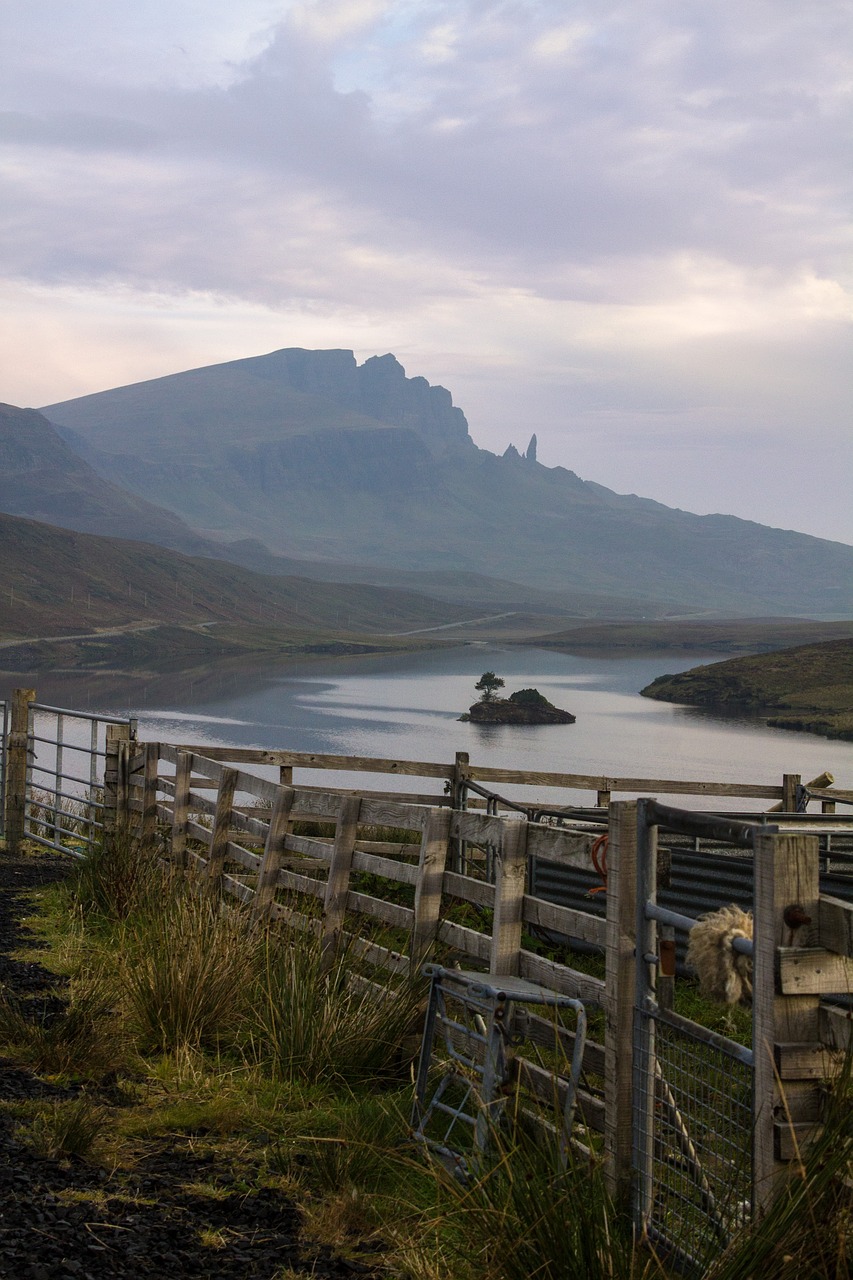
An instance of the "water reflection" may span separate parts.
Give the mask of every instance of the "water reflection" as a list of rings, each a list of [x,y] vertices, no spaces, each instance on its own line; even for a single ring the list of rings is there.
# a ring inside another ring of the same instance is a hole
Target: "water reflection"
[[[827,769],[835,774],[838,786],[853,787],[853,745],[766,727],[758,717],[670,705],[638,697],[638,690],[659,675],[684,670],[703,661],[696,653],[680,658],[669,652],[627,658],[623,653],[571,655],[526,648],[477,645],[424,653],[247,665],[233,660],[188,672],[43,676],[36,681],[41,702],[139,717],[141,735],[164,740],[451,762],[456,751],[467,751],[475,763],[509,768],[620,776],[759,782],[778,785],[785,771],[811,778]],[[507,692],[535,685],[551,702],[577,715],[577,724],[567,726],[503,726],[462,723],[457,719],[475,699],[474,682],[488,668],[505,678]]]

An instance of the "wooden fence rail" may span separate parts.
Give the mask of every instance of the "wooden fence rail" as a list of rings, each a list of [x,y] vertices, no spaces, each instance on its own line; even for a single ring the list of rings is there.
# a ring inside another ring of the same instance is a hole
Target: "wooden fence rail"
[[[170,855],[200,878],[209,891],[242,901],[258,919],[280,920],[318,937],[326,955],[343,942],[367,973],[408,979],[431,957],[498,975],[517,975],[603,1010],[603,1038],[586,1043],[578,1110],[591,1135],[599,1134],[614,1195],[627,1197],[634,1177],[631,1134],[636,1082],[632,1077],[632,1036],[637,958],[637,803],[623,800],[610,805],[606,920],[578,908],[558,905],[529,893],[528,867],[534,857],[573,867],[591,867],[593,835],[589,830],[539,825],[520,815],[498,816],[405,799],[274,783],[237,766],[250,760],[216,759],[177,746],[121,744],[128,776],[126,817],[138,831],[159,835]],[[814,836],[770,834],[756,843],[757,918],[773,925],[756,947],[756,1165],[759,1176],[758,1204],[765,1203],[798,1142],[807,1142],[819,1120],[819,1084],[833,1053],[849,1041],[849,1020],[820,1006],[822,994],[849,988],[853,979],[853,906],[815,893],[806,905],[815,924],[808,947],[781,923],[795,887],[817,886],[818,848]],[[604,980],[530,950],[524,939],[530,927],[592,943],[605,953]],[[541,1063],[522,1057],[516,1069],[530,1095],[547,1100],[565,1093],[565,1078],[551,1079]],[[451,867],[450,853],[460,838],[491,850],[494,878],[469,863],[464,872]],[[526,1022],[525,1035],[553,1047],[554,1026],[535,1015]],[[793,1125],[780,1120],[780,1092],[791,1098]],[[574,1032],[562,1026],[557,1039],[570,1050]],[[297,761],[298,753],[266,753]]]

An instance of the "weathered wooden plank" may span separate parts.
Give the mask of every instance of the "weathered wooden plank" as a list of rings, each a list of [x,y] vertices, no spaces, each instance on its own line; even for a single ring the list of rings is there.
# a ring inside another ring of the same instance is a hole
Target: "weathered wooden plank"
[[[349,885],[361,804],[361,800],[355,797],[345,797],[340,800],[335,839],[325,894],[323,917],[323,951],[327,964],[336,950],[343,925],[347,904]]]
[[[146,743],[144,753],[144,767],[142,793],[141,824],[141,836],[144,841],[151,841],[156,837],[157,817],[157,805],[159,750],[159,745],[155,743]]]
[[[170,848],[171,858],[176,865],[182,866],[185,862],[187,827],[189,816],[191,770],[191,759],[187,754],[179,753],[177,757],[174,790],[174,803],[171,827]]]
[[[206,743],[202,749],[197,746],[182,746],[177,749],[196,752],[202,750],[209,759],[233,763],[253,763],[312,769],[325,769],[341,771],[383,773],[448,779],[453,777],[453,765],[442,763],[289,751],[285,750],[223,747],[209,747]]]
[[[237,771],[223,767],[220,778],[213,827],[210,837],[206,876],[206,886],[218,891],[223,873],[228,841],[234,796],[237,780]]]
[[[470,776],[477,781],[490,781],[526,785],[537,785],[564,789],[622,792],[731,796],[749,798],[781,798],[783,788],[773,785],[638,778],[612,778],[601,775],[578,775],[552,772],[517,770],[488,767],[470,766]]]
[[[203,842],[206,846],[209,841],[211,832],[210,827],[204,826],[193,819],[189,818],[187,824],[187,828],[188,836],[192,839]]]
[[[832,1049],[818,1041],[811,1043],[796,1043],[792,1044],[778,1043],[773,1047],[777,1072],[781,1080],[827,1079],[836,1074],[843,1059],[843,1053],[837,1049]]]
[[[450,834],[451,838],[465,840],[478,844],[487,844],[498,845],[501,841],[505,819],[498,817],[471,812],[471,810],[453,810],[451,821]]]
[[[411,928],[410,951],[412,972],[416,972],[423,963],[434,943],[436,937],[440,918],[444,871],[448,854],[451,810],[432,809],[423,829],[419,852],[419,861],[416,869],[415,897]]]
[[[494,906],[495,889],[493,884],[449,871],[444,871],[443,888],[447,895],[490,908]]]
[[[847,1051],[853,1048],[853,1011],[837,1006],[822,1003],[819,1008],[820,1041],[831,1049]]]
[[[781,990],[784,995],[797,996],[850,993],[853,989],[853,958],[820,947],[800,948],[779,947],[778,952]]]
[[[277,875],[276,886],[288,892],[304,893],[323,900],[326,893],[326,881],[303,875],[286,868],[280,868]]]
[[[776,1130],[777,1117],[787,1114],[800,1121],[800,1106],[810,1105],[815,1092],[814,1081],[787,1079],[783,1089],[776,1070],[774,1044],[813,1043],[819,1039],[818,998],[812,995],[786,994],[784,981],[777,986],[781,948],[803,952],[795,943],[806,941],[808,925],[794,931],[784,918],[790,905],[799,905],[805,918],[816,919],[819,893],[819,849],[816,837],[797,834],[776,835],[760,832],[755,836],[754,945],[753,971],[754,1115],[754,1168],[756,1208],[763,1211],[772,1203],[790,1172],[780,1156]]]
[[[523,899],[523,922],[604,947],[606,940],[607,927],[605,920],[585,912],[548,902],[538,898],[525,895]]]
[[[343,932],[342,937],[349,952],[356,955],[374,966],[394,974],[405,974],[409,971],[410,963],[409,957],[403,954],[347,932]]]
[[[549,1050],[554,1050],[556,1041],[569,1061],[573,1053],[576,1036],[575,1032],[546,1017],[525,1010],[523,1017],[519,1018],[520,1010],[516,1010],[514,1017],[513,1030],[534,1043]],[[605,1051],[604,1046],[588,1039],[584,1047],[582,1068],[585,1073],[603,1078],[605,1074]]]
[[[417,865],[419,849],[419,843],[416,839],[410,843],[406,843],[358,839],[356,843],[356,852],[370,854],[380,857],[390,858],[396,861],[409,862],[413,867]]]
[[[591,864],[591,852],[593,843],[600,833],[587,831],[581,832],[538,824],[530,824],[528,832],[528,852],[529,856],[563,865],[589,868]]]
[[[562,1116],[568,1092],[568,1082],[529,1060],[518,1056],[514,1061],[519,1082],[541,1102],[552,1107],[557,1115]],[[577,1090],[577,1116],[591,1129],[596,1132],[604,1132],[605,1108],[604,1100],[582,1089]]]
[[[226,847],[227,859],[242,866],[247,870],[252,872],[256,872],[260,869],[262,862],[262,858],[257,854],[253,853],[236,843],[229,841]]]
[[[818,906],[818,936],[820,945],[829,950],[848,957],[853,957],[853,903],[821,893]]]
[[[790,1123],[786,1121],[775,1121],[773,1130],[774,1152],[776,1160],[786,1162],[798,1160],[818,1138],[822,1131],[822,1126],[816,1122]]]
[[[235,897],[245,904],[250,905],[255,897],[255,890],[251,887],[231,876],[223,874],[221,882],[221,888],[223,892]]]
[[[518,973],[519,956],[523,924],[522,914],[527,872],[527,822],[511,821],[504,826],[503,838],[496,854],[496,872],[495,895],[490,962],[490,973],[497,975],[514,975]]]
[[[483,961],[488,961],[490,957],[491,945],[491,939],[487,936],[472,929],[447,920],[441,920],[438,925],[437,932],[438,939],[454,949]]]
[[[361,852],[357,848],[353,858],[353,869],[359,871],[377,875],[395,882],[416,885],[418,881],[418,867],[411,863],[406,863],[375,855]]]
[[[267,918],[278,885],[290,822],[290,817],[295,795],[291,787],[281,786],[271,812],[253,908],[255,919]]]
[[[322,921],[318,918],[310,917],[286,904],[273,901],[270,907],[270,919],[283,921],[289,929],[319,938],[322,932]]]
[[[288,852],[301,854],[308,858],[323,862],[328,864],[331,860],[333,849],[333,845],[327,840],[315,837],[305,837],[288,832],[285,841],[285,847]]]
[[[429,806],[396,802],[395,800],[363,799],[360,822],[365,826],[386,826],[421,831],[427,821],[430,810]],[[435,799],[431,802],[435,806]]]
[[[379,919],[392,926],[406,930],[410,930],[414,921],[414,909],[355,891],[350,890],[347,896],[346,904],[348,911],[355,911]]]
[[[604,981],[576,971],[522,949],[520,953],[520,976],[543,985],[561,994],[588,1001],[599,1003],[603,1002],[605,987]]]

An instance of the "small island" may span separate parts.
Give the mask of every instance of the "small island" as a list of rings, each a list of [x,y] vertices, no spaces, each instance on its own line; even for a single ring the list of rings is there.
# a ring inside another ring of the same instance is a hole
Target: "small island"
[[[460,720],[483,724],[526,725],[572,724],[577,718],[572,714],[556,707],[534,688],[523,689],[511,694],[507,699],[496,697],[496,691],[505,686],[505,681],[493,672],[485,672],[474,687],[481,692],[480,700],[471,706],[468,713],[461,715]]]

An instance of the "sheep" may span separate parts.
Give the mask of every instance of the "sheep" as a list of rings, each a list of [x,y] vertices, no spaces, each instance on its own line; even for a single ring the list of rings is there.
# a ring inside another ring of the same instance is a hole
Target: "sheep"
[[[701,992],[708,998],[725,1004],[752,1003],[752,958],[734,950],[732,943],[735,938],[753,939],[753,916],[733,904],[700,917],[689,933],[689,942],[686,958],[687,963],[698,974]]]

